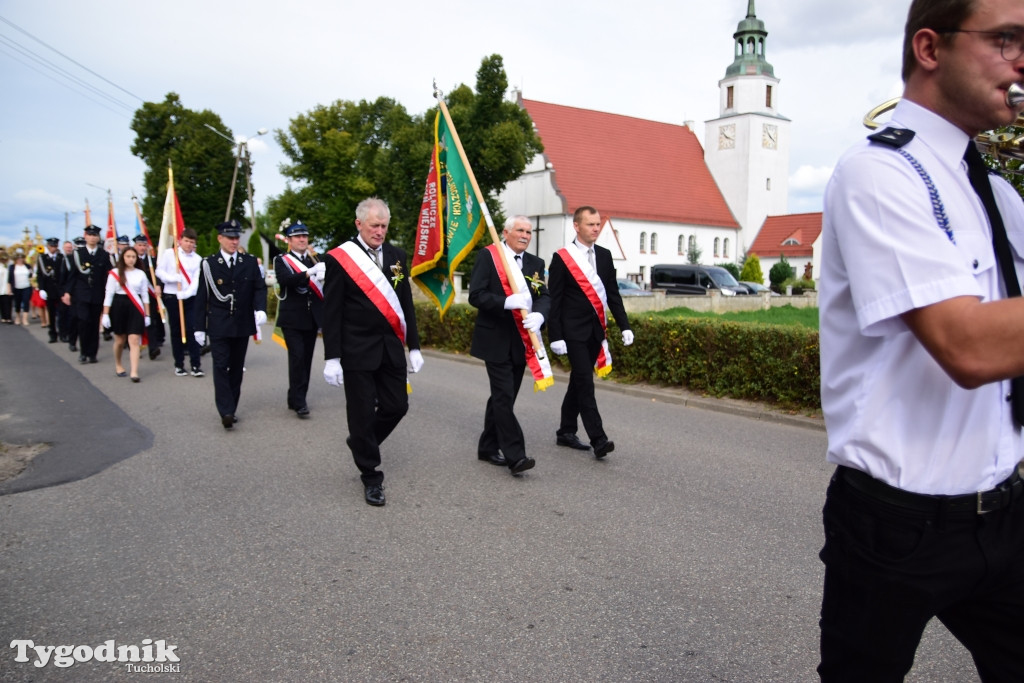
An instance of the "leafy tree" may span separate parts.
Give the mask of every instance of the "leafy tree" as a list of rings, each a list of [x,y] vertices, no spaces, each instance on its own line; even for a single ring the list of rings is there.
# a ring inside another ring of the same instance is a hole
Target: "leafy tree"
[[[760,263],[759,257],[755,254],[748,254],[745,259],[743,267],[740,273],[740,277],[737,279],[742,281],[764,283],[764,278]]]
[[[285,192],[266,203],[271,234],[285,217],[306,222],[316,245],[329,248],[352,236],[355,204],[373,194],[388,202],[392,215],[388,238],[408,249],[412,248],[432,146],[436,108],[414,117],[391,98],[382,97],[373,102],[337,101],[330,105],[318,107],[293,119],[286,131],[276,131],[276,137],[290,163],[281,168],[289,182]],[[507,183],[520,175],[531,158],[543,149],[526,112],[516,104],[503,99],[508,86],[500,55],[485,57],[477,74],[477,92],[461,84],[448,93],[446,103],[496,226],[501,224],[497,195]]]
[[[185,225],[196,230],[201,237],[215,232],[215,226],[223,221],[235,163],[234,148],[231,142],[207,128],[207,124],[230,135],[219,116],[208,110],[197,112],[184,107],[176,93],[170,92],[161,103],[145,102],[135,113],[130,127],[137,134],[130,151],[146,163],[147,169],[144,174],[145,197],[142,202],[142,210],[149,226],[160,226],[166,194],[168,161],[172,164],[175,188],[181,207]],[[235,201],[232,216],[246,224],[243,202]]]
[[[789,279],[795,277],[795,269],[789,264],[784,255],[780,254],[780,261],[772,266],[769,273],[769,281],[772,288],[777,292],[783,292],[781,288],[784,282]]]
[[[687,252],[687,262],[690,264],[699,264],[702,254],[702,250],[698,245],[696,239],[689,240]]]

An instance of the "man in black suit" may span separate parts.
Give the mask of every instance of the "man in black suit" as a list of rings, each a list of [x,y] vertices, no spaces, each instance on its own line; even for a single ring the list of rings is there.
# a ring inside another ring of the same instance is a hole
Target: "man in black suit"
[[[298,417],[307,418],[310,412],[306,401],[315,343],[323,316],[323,280],[326,267],[323,262],[318,262],[308,246],[308,228],[300,222],[286,228],[286,236],[290,251],[275,258],[274,269],[280,289],[277,322],[282,331],[287,350],[289,385],[287,395],[287,408],[295,411]]]
[[[544,260],[525,252],[532,239],[533,227],[531,221],[523,216],[513,216],[505,222],[502,244],[492,245],[478,253],[471,276],[469,303],[478,309],[470,354],[485,361],[491,392],[486,405],[484,425],[478,444],[478,458],[499,465],[508,465],[513,475],[535,467],[535,460],[526,455],[524,435],[513,410],[526,368],[527,331],[539,334],[550,308],[550,297],[542,279],[545,272]],[[502,278],[498,249],[503,249],[509,268],[520,272],[509,272],[509,279]]]
[[[71,267],[64,285],[63,303],[74,307],[74,314],[78,320],[78,328],[80,355],[78,359],[80,363],[96,363],[99,343],[100,323],[107,276],[112,267],[110,255],[99,247],[101,229],[97,226],[91,225],[84,230],[86,245],[73,251],[71,259]]]
[[[154,360],[160,355],[162,346],[165,340],[165,329],[158,302],[162,300],[162,289],[159,281],[156,277],[156,260],[152,252],[152,246],[145,235],[141,234],[134,237],[134,247],[139,255],[136,267],[144,273],[149,283],[151,305],[151,324],[147,327],[148,347],[148,353],[150,360]]]
[[[623,345],[630,346],[634,338],[617,286],[611,251],[596,245],[603,227],[599,213],[592,206],[581,206],[574,213],[573,225],[577,235],[573,242],[554,254],[551,263],[549,283],[551,298],[551,315],[548,322],[552,351],[560,355],[568,354],[571,366],[570,381],[561,408],[560,426],[556,434],[556,444],[581,450],[590,450],[577,436],[577,418],[581,417],[596,457],[600,459],[614,450],[614,443],[606,436],[596,401],[593,377],[595,370],[602,376],[611,370],[610,356],[606,338],[607,314],[609,309],[621,331]]]
[[[390,220],[390,212],[386,203],[374,196],[360,202],[356,209],[357,236],[325,255],[325,296],[323,330],[326,363],[324,371],[325,381],[334,386],[344,385],[349,436],[347,442],[361,475],[367,504],[384,506],[383,473],[376,470],[381,462],[379,446],[399,423],[408,410],[407,373],[404,345],[409,347],[409,370],[415,374],[423,365],[404,251],[384,241]]]
[[[46,251],[38,256],[34,265],[37,284],[39,290],[45,298],[48,318],[49,343],[56,343],[58,339],[58,310],[60,302],[62,274],[64,260],[59,251],[59,239],[52,237],[46,240]],[[60,334],[64,334],[63,329]]]
[[[266,320],[266,285],[259,268],[256,257],[238,252],[241,227],[237,220],[231,220],[217,226],[220,250],[204,259],[199,274],[200,279],[195,306],[195,340],[202,347],[209,332],[211,355],[214,364],[213,377],[216,404],[224,429],[232,429],[237,419],[236,414],[249,339]]]

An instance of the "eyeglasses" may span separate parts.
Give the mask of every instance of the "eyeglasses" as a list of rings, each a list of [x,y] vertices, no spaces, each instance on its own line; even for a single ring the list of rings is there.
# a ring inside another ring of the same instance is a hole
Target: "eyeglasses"
[[[1016,30],[1003,30],[1005,31],[988,30],[944,29],[936,32],[943,34],[958,33],[979,34],[988,36],[992,38],[994,43],[998,41],[1002,58],[1007,61],[1015,61],[1024,55],[1024,32]]]

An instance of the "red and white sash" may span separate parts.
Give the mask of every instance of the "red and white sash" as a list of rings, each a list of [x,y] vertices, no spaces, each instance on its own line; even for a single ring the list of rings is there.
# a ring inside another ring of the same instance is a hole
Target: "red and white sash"
[[[309,268],[303,264],[300,260],[296,258],[289,252],[281,255],[281,258],[293,273],[305,273]],[[323,300],[323,291],[322,286],[319,281],[312,277],[309,277],[309,286],[320,299]]]
[[[548,357],[542,345],[539,353],[534,347],[528,331],[523,327],[524,316],[521,309],[516,309],[511,311],[516,324],[516,329],[524,345],[526,362],[534,379],[534,391],[543,390],[554,384],[553,375]],[[526,287],[526,281],[519,268],[510,265],[510,271],[513,282],[509,282],[501,265],[501,259],[498,250],[503,247],[493,243],[485,248],[491,254],[501,285],[506,296],[523,291]]]
[[[401,343],[405,344],[407,327],[401,304],[394,289],[384,274],[358,243],[350,241],[329,251],[329,255],[333,256],[361,290],[380,311],[385,317]]]
[[[594,308],[605,334],[595,365],[595,371],[599,377],[604,377],[612,371],[612,361],[607,336],[607,321],[608,317],[607,294],[603,283],[581,249],[575,247],[571,248],[564,247],[555,253],[560,257],[575,281]]]
[[[125,283],[122,287],[116,270],[108,271],[108,277],[113,279],[137,310],[145,321],[146,315],[145,309],[135,292],[134,293],[129,285],[127,275],[125,278]],[[148,342],[148,335],[145,327],[142,336],[142,345],[145,346]],[[147,279],[147,286],[149,284]]]

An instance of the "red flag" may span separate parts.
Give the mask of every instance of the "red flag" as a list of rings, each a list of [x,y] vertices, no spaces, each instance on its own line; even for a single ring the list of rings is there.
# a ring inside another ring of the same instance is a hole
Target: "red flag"
[[[108,194],[108,225],[106,239],[116,241],[118,236],[115,223],[112,195]]]

